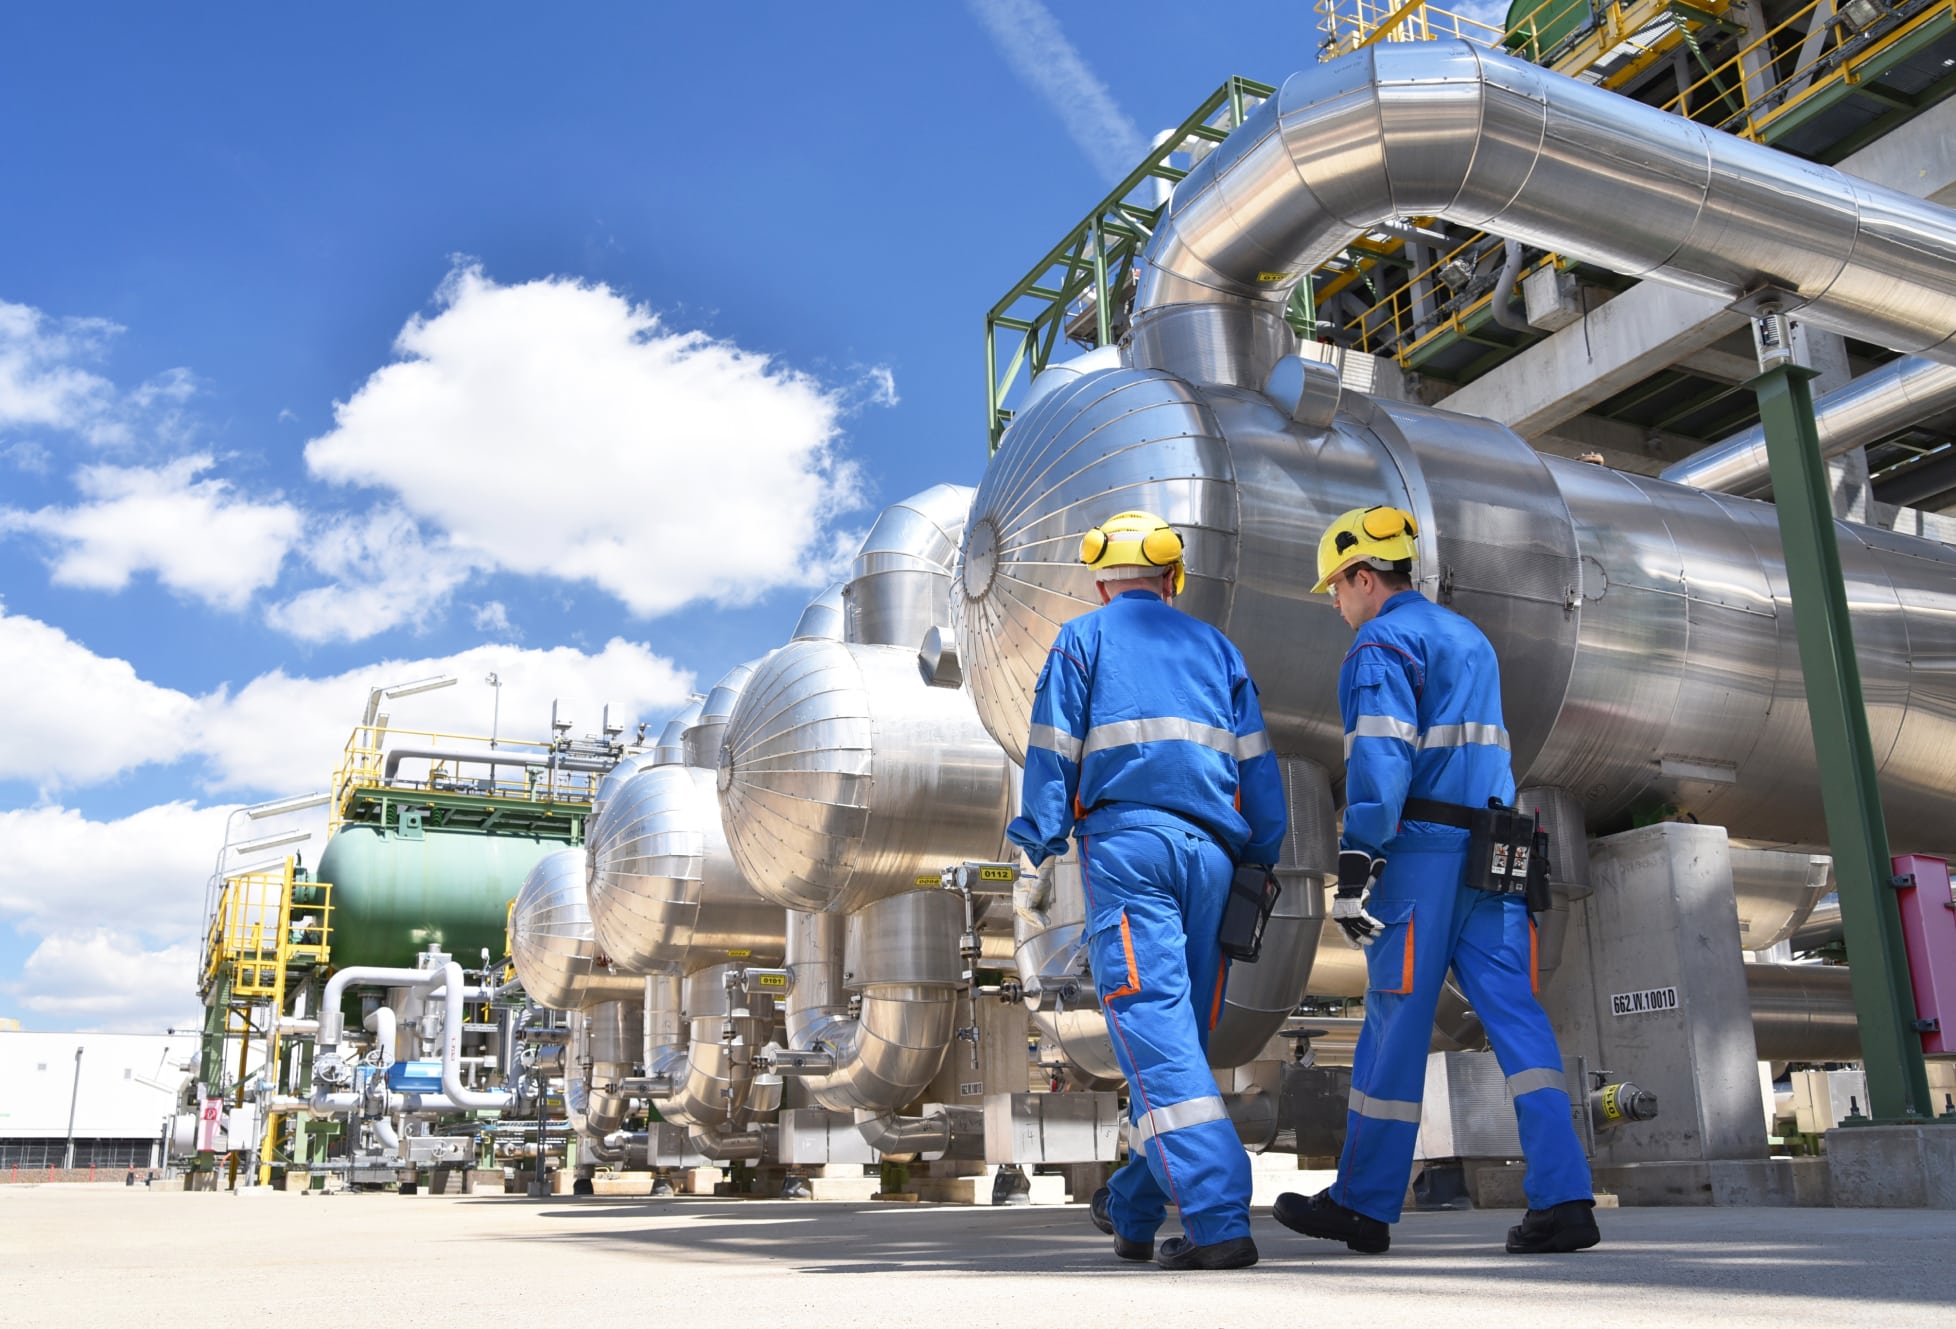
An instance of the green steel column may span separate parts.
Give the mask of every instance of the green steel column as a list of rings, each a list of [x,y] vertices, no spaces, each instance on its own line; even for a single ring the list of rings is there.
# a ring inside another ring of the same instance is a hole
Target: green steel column
[[[1096,347],[1105,347],[1113,342],[1111,300],[1105,249],[1099,213],[1095,213],[1090,225],[1088,240],[1092,253],[1092,267],[1096,306]]]
[[[1892,866],[1842,574],[1829,484],[1817,437],[1809,382],[1815,371],[1783,363],[1751,381],[1760,406],[1779,528],[1782,538],[1826,822],[1840,901],[1873,1118],[1892,1121],[1932,1115],[1897,902],[1891,885]]]

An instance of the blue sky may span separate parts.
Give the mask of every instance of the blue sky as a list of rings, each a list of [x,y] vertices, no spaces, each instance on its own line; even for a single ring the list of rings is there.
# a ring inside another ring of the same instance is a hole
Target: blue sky
[[[0,879],[0,1011],[34,1028],[155,1028],[194,1013],[190,971],[209,863],[236,804],[322,787],[370,686],[445,671],[462,685],[397,703],[397,725],[485,733],[498,671],[504,734],[540,734],[552,696],[589,724],[603,702],[653,722],[731,665],[774,646],[880,505],[942,480],[976,483],[982,465],[982,314],[1147,143],[1233,72],[1272,81],[1315,58],[1317,18],[1305,3],[1075,5],[1027,0],[877,5],[585,6],[8,6],[0,21],[0,412]]]

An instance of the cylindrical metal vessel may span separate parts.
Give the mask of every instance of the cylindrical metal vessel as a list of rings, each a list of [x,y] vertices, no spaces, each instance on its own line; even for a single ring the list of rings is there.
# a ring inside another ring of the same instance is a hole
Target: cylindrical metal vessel
[[[729,853],[710,773],[685,765],[662,765],[643,771],[628,784],[607,815],[601,840],[589,847],[596,869],[588,889],[596,939],[615,968],[638,974],[687,972],[731,957],[763,965],[779,960],[783,936],[783,913],[753,892]]]
[[[790,635],[790,640],[817,639],[842,640],[844,635],[843,583],[834,583],[804,608]]]
[[[930,628],[945,623],[950,573],[963,532],[964,519],[974,492],[969,486],[939,484],[882,510],[857,552],[851,581],[843,588],[846,640],[857,643],[898,646],[916,650]]]
[[[1090,374],[1060,387],[1016,420],[988,469],[972,511],[953,608],[967,684],[987,727],[1013,755],[1023,756],[1033,684],[1060,623],[1093,606],[1076,545],[1084,526],[1126,507],[1156,510],[1185,533],[1189,584],[1178,606],[1221,627],[1241,647],[1258,682],[1273,746],[1342,771],[1344,735],[1335,697],[1338,666],[1351,638],[1325,596],[1311,597],[1317,536],[1341,510],[1385,502],[1407,507],[1421,520],[1419,586],[1484,629],[1502,661],[1504,710],[1519,783],[1561,787],[1581,801],[1593,825],[1616,826],[1647,804],[1673,803],[1740,836],[1793,845],[1812,844],[1823,826],[1790,601],[1772,507],[1539,454],[1503,426],[1406,404],[1355,397],[1327,429],[1296,426],[1259,393],[1192,384],[1163,371],[1126,369]],[[1891,836],[1935,853],[1956,847],[1956,821],[1946,816],[1946,772],[1956,748],[1956,671],[1942,666],[1956,644],[1956,551],[1932,542],[1841,523],[1841,556]]]
[[[756,660],[734,666],[716,684],[702,703],[698,719],[683,732],[682,741],[687,757],[687,764],[711,771],[716,768],[727,725],[740,694],[760,661]]]
[[[332,947],[335,966],[363,965],[407,967],[432,943],[453,956],[474,957],[483,947],[501,953],[509,909],[530,870],[546,855],[565,848],[564,841],[525,836],[451,832],[427,829],[415,835],[366,824],[345,825],[328,843],[315,873],[318,880],[332,884]]]
[[[765,659],[744,691],[728,728],[719,779],[722,815],[734,859],[756,890],[787,909],[851,911],[879,898],[915,887],[917,880],[961,859],[988,859],[998,855],[1009,806],[1008,764],[980,723],[966,691],[923,685],[914,649],[808,640],[789,643]]]
[[[617,973],[600,961],[587,901],[584,851],[565,848],[546,855],[528,874],[517,896],[509,921],[511,957],[526,994],[548,1009],[573,1011],[595,1002],[641,997],[644,979]]]
[[[698,723],[704,707],[705,696],[696,696],[664,725],[653,753],[653,765],[686,764],[687,755],[684,739],[686,732]]]
[[[1808,919],[1818,902],[1832,890],[1832,859],[1825,855],[1751,849],[1734,845],[1728,849],[1738,912],[1741,946],[1748,950],[1764,950],[1792,937]]]
[[[1763,1061],[1845,1062],[1861,1059],[1861,1046],[1851,987],[1851,971],[1847,966],[1791,964],[1746,964],[1744,968],[1751,1005],[1758,1058]]]
[[[585,838],[587,844],[599,838],[605,808],[616,799],[630,779],[640,771],[662,763],[656,748],[624,757],[606,773],[593,796],[592,809],[585,822]],[[591,869],[587,860],[586,872],[587,878]]]

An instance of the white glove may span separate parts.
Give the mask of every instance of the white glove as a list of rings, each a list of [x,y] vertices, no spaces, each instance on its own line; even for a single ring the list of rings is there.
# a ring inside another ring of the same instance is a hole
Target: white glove
[[[1339,869],[1339,885],[1332,904],[1331,916],[1352,944],[1361,948],[1369,946],[1384,931],[1384,925],[1366,910],[1366,904],[1385,866],[1384,858],[1375,858],[1362,851],[1348,850],[1340,852]]]

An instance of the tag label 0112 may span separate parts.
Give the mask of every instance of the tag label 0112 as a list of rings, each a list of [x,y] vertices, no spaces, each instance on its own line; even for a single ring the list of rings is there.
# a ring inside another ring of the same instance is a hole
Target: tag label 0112
[[[1674,1011],[1680,1006],[1676,987],[1663,987],[1633,992],[1611,995],[1611,1013],[1617,1017]]]

